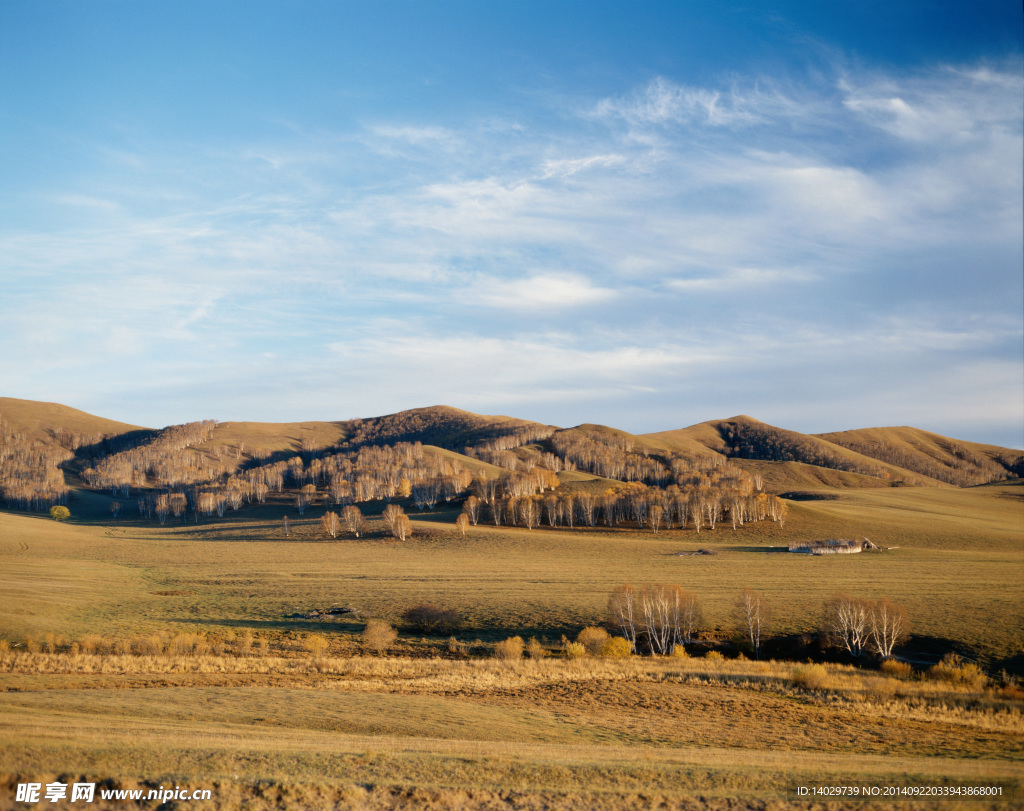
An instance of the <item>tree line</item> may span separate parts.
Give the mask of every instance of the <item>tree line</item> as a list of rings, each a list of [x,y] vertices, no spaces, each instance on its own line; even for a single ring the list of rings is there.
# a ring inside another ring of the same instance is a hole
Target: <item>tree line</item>
[[[69,493],[61,465],[73,458],[73,452],[67,448],[31,438],[26,433],[14,430],[6,420],[0,417],[0,500],[12,507],[31,510],[46,510],[55,505],[67,504]]]
[[[656,655],[671,655],[675,650],[697,640],[705,624],[699,596],[675,584],[652,584],[636,587],[626,583],[612,590],[607,603],[607,620],[609,627],[615,628],[630,645],[632,652]],[[872,653],[882,660],[892,657],[894,650],[909,638],[910,623],[905,609],[883,597],[875,601],[839,594],[824,603],[818,631],[823,647],[841,650],[858,659]],[[771,617],[770,607],[763,595],[751,589],[744,589],[735,597],[730,624],[738,639],[759,659],[768,634]]]

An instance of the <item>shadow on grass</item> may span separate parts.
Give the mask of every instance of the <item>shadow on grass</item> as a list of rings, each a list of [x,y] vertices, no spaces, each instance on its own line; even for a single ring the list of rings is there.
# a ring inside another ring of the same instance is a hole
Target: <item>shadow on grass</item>
[[[166,620],[172,624],[255,631],[360,634],[371,617],[340,616],[327,620],[307,620],[295,618],[283,618],[279,620],[259,620],[173,618]],[[520,627],[502,626],[463,625],[453,632],[433,635],[413,632],[403,627],[401,623],[395,623],[396,628],[405,639],[416,639],[436,644],[445,642],[453,637],[461,643],[468,644],[478,641],[492,643],[516,636],[526,640],[535,637],[545,644],[557,644],[563,635],[573,640],[582,628],[577,626],[524,626]]]

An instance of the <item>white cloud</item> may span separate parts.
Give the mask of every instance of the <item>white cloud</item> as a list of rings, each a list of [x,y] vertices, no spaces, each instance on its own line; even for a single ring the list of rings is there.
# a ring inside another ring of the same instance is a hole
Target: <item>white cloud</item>
[[[645,86],[626,96],[602,99],[589,114],[598,119],[619,120],[636,127],[694,124],[705,124],[712,127],[733,127],[754,125],[793,107],[794,102],[777,92],[756,86],[745,91],[734,86],[726,90],[686,86],[675,83],[663,77],[657,77]]]
[[[477,278],[459,294],[461,299],[471,304],[501,309],[529,311],[542,310],[560,310],[609,301],[617,295],[615,290],[594,286],[586,276],[560,273],[536,273],[528,277],[507,280],[490,277]]]

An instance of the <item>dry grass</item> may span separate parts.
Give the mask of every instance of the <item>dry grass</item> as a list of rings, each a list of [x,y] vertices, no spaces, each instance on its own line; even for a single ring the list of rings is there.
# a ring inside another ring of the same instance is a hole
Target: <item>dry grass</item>
[[[291,792],[358,784],[464,792],[463,805],[478,807],[489,792],[510,791],[547,799],[546,807],[639,807],[638,796],[663,796],[671,805],[691,797],[784,800],[793,786],[812,778],[865,782],[997,781],[1019,787],[1024,774],[1021,707],[953,707],[948,698],[915,704],[916,698],[880,704],[867,694],[877,676],[850,668],[829,668],[831,693],[792,690],[793,666],[784,663],[689,659],[462,661],[386,658],[327,660],[287,658],[91,656],[6,654],[4,683],[15,691],[0,694],[0,772],[57,772],[187,781],[243,792],[256,781],[278,781]],[[133,671],[138,677],[131,690],[116,689]]]
[[[602,620],[608,592],[621,582],[677,582],[700,595],[709,625],[726,633],[733,597],[742,584],[761,591],[777,608],[770,633],[803,633],[818,626],[821,603],[839,590],[869,599],[885,596],[908,607],[915,633],[953,640],[995,660],[1024,651],[1024,631],[1015,618],[1024,613],[1018,575],[1024,562],[1019,540],[1022,502],[1011,497],[1021,489],[988,487],[967,491],[894,489],[845,493],[838,501],[794,503],[786,528],[757,524],[734,531],[637,533],[626,531],[577,532],[475,527],[462,539],[450,524],[454,515],[435,514],[416,521],[417,533],[405,544],[373,536],[366,540],[327,542],[317,537],[318,514],[294,522],[291,540],[284,540],[279,514],[244,510],[227,520],[197,525],[60,526],[44,519],[0,514],[0,591],[12,597],[13,607],[0,615],[0,634],[9,638],[52,631],[78,637],[101,630],[122,635],[164,631],[170,625],[199,627],[213,622],[227,628],[326,630],[283,618],[311,607],[350,603],[368,615],[394,620],[409,606],[431,601],[459,609],[468,634],[493,641],[512,635],[556,639]],[[838,560],[770,554],[793,537],[822,537],[846,532],[901,549]],[[673,553],[699,546],[715,549],[718,555],[677,557]],[[339,622],[327,628],[358,632],[362,627]]]
[[[710,800],[785,802],[793,786],[809,779],[1007,781],[1020,787],[1023,755],[1020,689],[957,678],[918,678],[903,672],[692,656],[687,658],[595,658],[571,638],[602,619],[607,593],[620,582],[677,582],[700,594],[710,625],[722,627],[739,584],[761,590],[780,608],[773,630],[802,631],[816,626],[820,603],[840,589],[869,599],[883,595],[908,605],[916,631],[950,638],[997,657],[1021,652],[1020,505],[1012,488],[982,488],[972,491],[860,491],[833,501],[794,504],[786,530],[760,525],[711,533],[576,532],[478,527],[461,539],[444,513],[420,516],[415,537],[405,544],[373,537],[359,542],[324,542],[314,535],[317,513],[295,524],[292,540],[283,540],[276,506],[201,525],[60,525],[46,519],[0,514],[0,687],[0,773],[89,775],[218,783],[225,807],[267,807],[273,797],[353,807],[393,807],[416,788],[441,807],[603,808],[672,807],[697,796]],[[457,639],[428,641],[402,635],[383,657],[359,656],[365,620],[345,617],[328,622],[288,619],[293,612],[343,604],[392,621],[405,609],[425,601],[458,608],[466,623]],[[901,550],[841,561],[767,553],[785,544],[791,532],[810,537],[861,534]],[[514,636],[530,639],[529,658],[489,659],[494,642]],[[699,546],[718,550],[715,556],[675,557],[674,552]],[[570,645],[579,645],[580,658],[567,659]]]

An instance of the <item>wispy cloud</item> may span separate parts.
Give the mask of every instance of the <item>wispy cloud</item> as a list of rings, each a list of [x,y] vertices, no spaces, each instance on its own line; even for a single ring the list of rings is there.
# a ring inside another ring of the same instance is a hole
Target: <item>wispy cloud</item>
[[[5,277],[0,348],[7,384],[31,394],[38,369],[59,369],[82,388],[98,376],[121,398],[139,388],[138,375],[109,369],[142,369],[160,396],[173,403],[184,380],[191,399],[212,391],[227,405],[234,392],[286,378],[327,416],[334,418],[442,401],[488,411],[519,402],[539,415],[617,408],[624,425],[656,401],[663,415],[683,401],[699,418],[769,407],[783,417],[800,413],[793,396],[861,421],[889,422],[885,408],[929,391],[936,420],[949,387],[945,375],[959,374],[971,357],[980,371],[970,377],[986,397],[1011,398],[1022,373],[1003,360],[1020,352],[1021,77],[992,65],[924,70],[912,76],[848,73],[783,92],[764,79],[698,88],[659,78],[628,93],[567,104],[556,124],[394,120],[332,133],[298,128],[232,149],[161,143],[154,153],[118,157],[119,181],[101,189],[70,181],[50,198],[69,210],[69,223],[0,231]],[[288,398],[275,394],[274,415],[287,418]],[[33,363],[15,364],[30,346]],[[949,413],[963,413],[964,393]],[[554,401],[567,409],[543,412]]]

